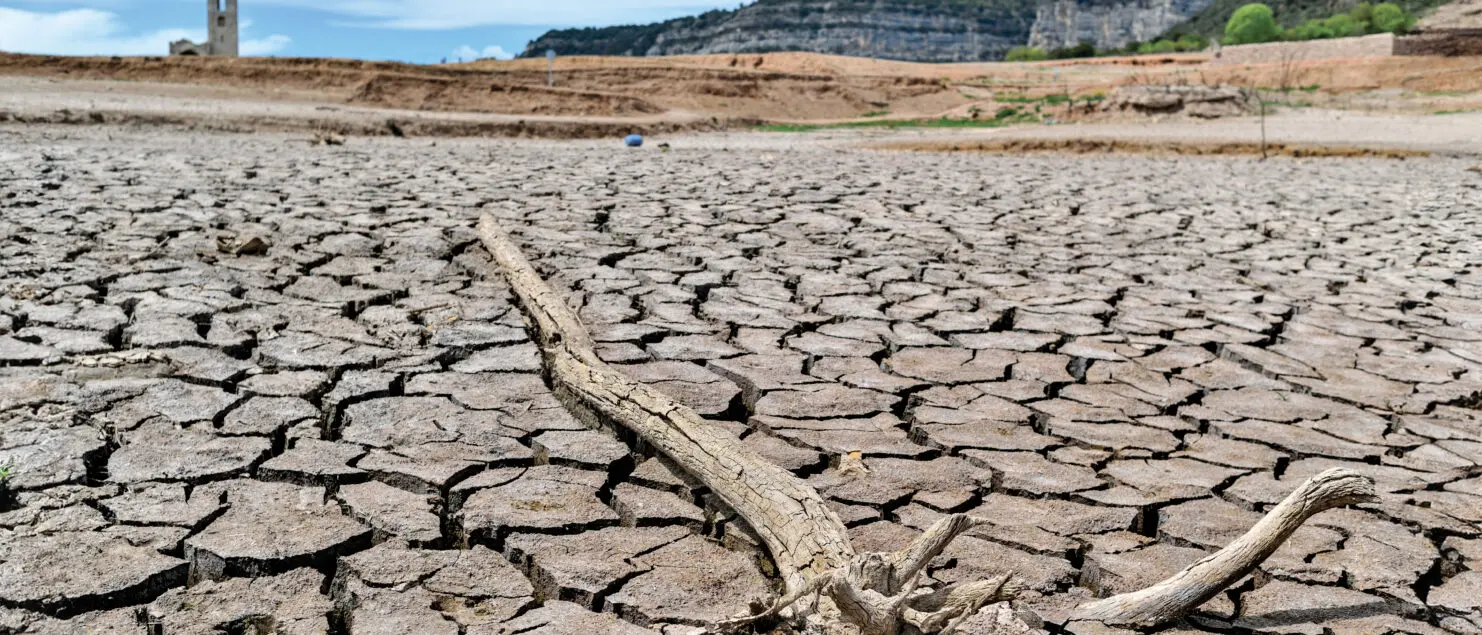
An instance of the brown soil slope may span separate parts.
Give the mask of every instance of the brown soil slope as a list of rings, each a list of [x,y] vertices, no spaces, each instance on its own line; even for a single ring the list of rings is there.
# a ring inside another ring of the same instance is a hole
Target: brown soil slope
[[[1482,58],[1387,58],[1211,68],[1202,54],[1023,63],[925,64],[799,53],[628,58],[573,57],[556,60],[554,86],[547,87],[546,60],[482,61],[464,64],[429,65],[332,59],[280,58],[62,57],[0,54],[0,76],[117,81],[157,92],[175,86],[217,99],[304,103],[426,113],[477,113],[518,118],[554,118],[576,123],[598,119],[661,121],[685,129],[756,121],[827,122],[865,117],[930,118],[965,112],[977,105],[988,111],[999,96],[1036,97],[1052,94],[1087,95],[1131,84],[1230,84],[1270,88],[1319,86],[1326,95],[1395,88],[1415,92],[1482,92]]]
[[[0,54],[0,75],[148,81],[257,89],[264,98],[336,102],[398,109],[562,116],[629,116],[680,110],[739,117],[825,118],[850,117],[900,104],[912,111],[937,112],[964,102],[944,81],[918,74],[861,75],[836,72],[806,73],[696,63],[687,59],[603,61],[592,57],[561,61],[556,87],[547,89],[545,67],[525,63],[445,65],[421,65],[329,59],[277,58],[89,58]]]

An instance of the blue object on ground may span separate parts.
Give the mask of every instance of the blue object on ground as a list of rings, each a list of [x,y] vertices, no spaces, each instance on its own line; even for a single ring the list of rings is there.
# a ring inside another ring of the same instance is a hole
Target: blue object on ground
[[[641,147],[643,143],[643,137],[638,134],[632,134],[627,136],[624,140],[625,145],[629,147]]]

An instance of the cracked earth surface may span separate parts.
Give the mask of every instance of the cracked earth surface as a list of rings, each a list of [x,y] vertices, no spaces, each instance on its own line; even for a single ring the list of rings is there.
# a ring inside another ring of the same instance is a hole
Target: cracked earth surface
[[[549,393],[520,313],[471,229],[479,213],[494,213],[591,328],[603,358],[685,403],[818,488],[847,523],[860,550],[894,549],[947,512],[970,512],[994,521],[956,542],[929,570],[942,583],[1015,571],[1028,583],[1024,604],[1044,612],[1154,583],[1233,539],[1306,477],[1342,465],[1375,478],[1383,503],[1321,514],[1251,576],[1167,633],[1482,633],[1482,234],[1475,222],[1482,190],[1454,159],[1324,161],[914,155],[799,147],[623,152],[588,143],[368,140],[328,149],[282,137],[87,128],[10,127],[0,157],[0,464],[10,467],[0,498],[0,633],[559,634],[684,632],[739,612],[777,587],[755,537],[693,483],[624,435],[585,427]],[[842,453],[861,452],[869,474],[842,476],[831,465]],[[218,246],[265,238],[266,253],[227,254]]]

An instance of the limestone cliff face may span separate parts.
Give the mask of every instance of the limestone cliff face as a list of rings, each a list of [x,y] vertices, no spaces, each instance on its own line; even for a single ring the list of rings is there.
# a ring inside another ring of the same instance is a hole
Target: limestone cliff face
[[[759,0],[736,10],[716,11],[655,24],[550,31],[530,43],[521,56],[537,57],[550,48],[563,55],[615,55],[638,56],[759,53],[797,51],[928,62],[999,60],[1009,48],[1027,43],[1047,49],[1074,45],[1084,38],[1103,48],[1120,46],[1131,40],[1148,41],[1210,5],[1213,0]]]
[[[832,10],[851,3],[818,3],[796,0],[791,2],[759,3],[737,12],[733,19],[706,28],[677,30],[660,34],[648,54],[708,53],[753,53],[775,51],[803,51],[882,58],[953,62],[995,59],[1022,42],[1023,34],[1030,23],[1030,12],[1025,10],[1004,12],[960,4],[961,12],[925,11],[920,2],[878,1],[846,11]]]
[[[1132,41],[1151,41],[1171,28],[1186,21],[1210,5],[1214,0],[1040,0],[1028,41],[1028,45],[1050,50],[1056,48],[1073,46],[1083,40],[1094,42],[1098,48],[1116,48]]]
[[[800,51],[916,61],[949,62],[999,59],[1007,49],[1025,43],[1035,15],[1032,0],[762,0],[733,11],[717,11],[654,25],[553,31],[530,43],[523,55],[539,56],[549,47],[563,54],[637,55],[642,56],[692,54],[762,53],[784,51]]]

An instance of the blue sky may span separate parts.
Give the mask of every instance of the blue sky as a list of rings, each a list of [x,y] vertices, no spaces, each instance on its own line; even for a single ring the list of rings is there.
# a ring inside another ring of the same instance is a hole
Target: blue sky
[[[520,53],[528,41],[551,28],[642,23],[697,13],[714,8],[735,8],[739,2],[707,0],[239,0],[242,55],[341,57],[426,63],[476,57],[504,57]],[[74,55],[163,55],[173,39],[205,39],[206,0],[0,0],[0,51]]]

